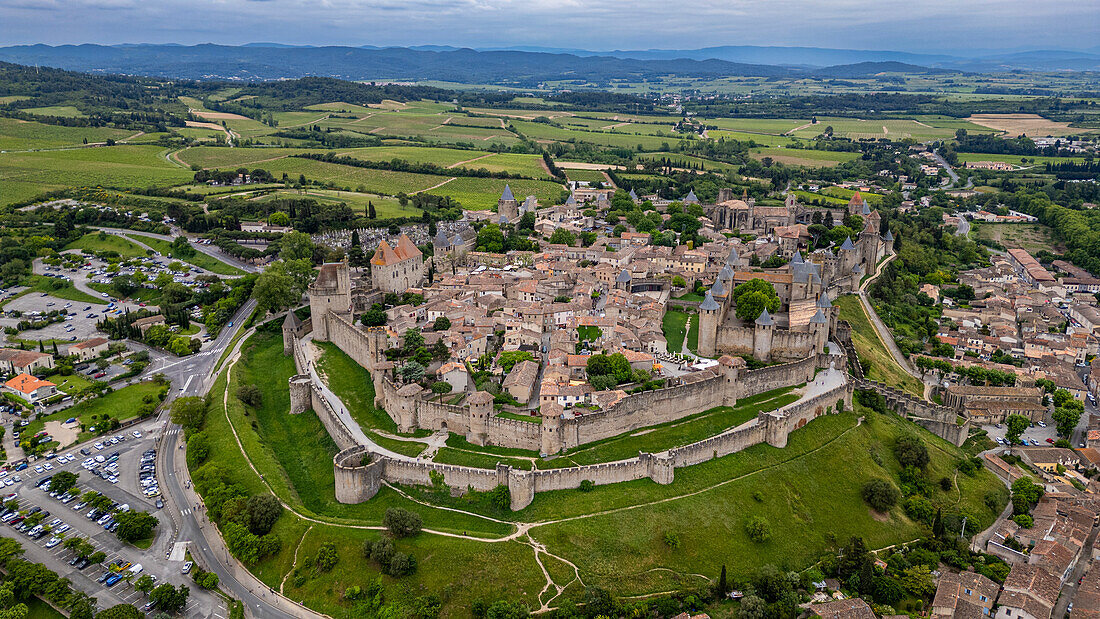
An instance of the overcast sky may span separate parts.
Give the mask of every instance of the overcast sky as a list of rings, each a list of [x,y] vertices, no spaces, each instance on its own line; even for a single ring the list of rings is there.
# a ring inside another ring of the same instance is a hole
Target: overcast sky
[[[937,52],[976,49],[1085,49],[1100,46],[1100,0],[695,0],[687,3],[664,0],[0,0],[0,44],[136,43],[237,44],[266,41],[293,44],[330,45],[414,45],[431,44],[476,47],[531,45],[599,50],[665,48],[686,49],[722,45],[771,45]]]

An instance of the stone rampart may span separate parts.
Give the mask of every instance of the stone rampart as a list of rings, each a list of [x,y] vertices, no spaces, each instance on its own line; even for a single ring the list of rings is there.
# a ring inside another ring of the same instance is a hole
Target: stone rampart
[[[316,385],[311,385],[312,401],[312,406],[329,435],[341,450],[359,446],[353,435],[328,402]]]
[[[531,503],[536,493],[577,488],[586,481],[602,485],[647,478],[661,484],[673,482],[675,468],[689,466],[734,453],[763,442],[779,447],[785,446],[788,434],[823,414],[839,412],[838,402],[851,406],[852,385],[846,382],[812,397],[803,399],[772,412],[762,413],[756,420],[713,437],[659,454],[641,453],[636,457],[613,462],[553,469],[519,470],[499,463],[495,470],[443,464],[412,458],[395,459],[376,454],[368,465],[359,464],[367,448],[353,447],[341,452],[334,461],[337,468],[337,498],[342,502],[359,502],[377,492],[378,477],[388,482],[409,485],[430,485],[432,471],[442,473],[445,485],[459,491],[470,489],[486,491],[504,484],[510,489],[512,510],[522,509]],[[534,426],[539,425],[516,420],[499,419],[499,421]]]
[[[490,444],[502,447],[525,449],[535,451],[540,451],[542,428],[540,423],[530,422],[503,417],[493,416],[488,419],[488,436]]]

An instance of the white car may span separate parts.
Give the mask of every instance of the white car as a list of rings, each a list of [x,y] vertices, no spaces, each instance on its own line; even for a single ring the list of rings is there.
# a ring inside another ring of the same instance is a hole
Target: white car
[[[50,538],[48,542],[45,545],[46,548],[52,548],[58,545],[61,541],[60,537],[55,536]]]
[[[43,466],[45,470],[52,470],[53,468],[52,464],[47,462]]]
[[[43,470],[42,466],[35,466],[34,469],[35,472],[40,474],[44,472],[44,468]]]
[[[94,461],[97,463],[102,463],[105,461],[105,457],[101,454],[94,456]]]
[[[141,432],[134,430],[131,434],[136,438],[141,438],[142,436]]]
[[[104,445],[100,442],[96,442],[93,446],[96,450],[100,450],[104,449]]]

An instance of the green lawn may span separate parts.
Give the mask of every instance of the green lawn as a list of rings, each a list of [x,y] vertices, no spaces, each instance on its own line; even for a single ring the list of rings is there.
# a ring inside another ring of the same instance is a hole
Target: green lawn
[[[331,342],[315,342],[313,344],[319,346],[323,352],[317,363],[318,368],[332,391],[347,407],[353,418],[363,429],[375,429],[393,433],[397,433],[397,425],[384,410],[374,407],[375,393],[372,380],[369,372]]]
[[[381,447],[400,454],[412,457],[417,456],[427,448],[427,444],[422,442],[400,440],[394,439],[380,435],[376,432],[367,431],[370,438]]]
[[[529,470],[533,468],[533,463],[529,460],[514,459],[493,455],[463,451],[447,447],[443,447],[438,451],[433,459],[435,462],[495,470],[497,463],[510,465],[514,468]]]
[[[34,434],[43,429],[46,421],[63,421],[71,417],[77,417],[83,425],[89,427],[98,425],[106,416],[122,421],[132,418],[138,414],[138,410],[146,396],[157,397],[158,393],[167,389],[150,380],[121,388],[97,398],[80,402],[71,407],[32,421],[23,431],[23,435]],[[82,431],[79,441],[92,437],[90,433]]]
[[[840,318],[849,322],[852,327],[852,341],[861,360],[870,363],[868,378],[898,387],[923,398],[923,385],[914,377],[898,366],[880,338],[863,309],[857,295],[844,295],[833,301],[840,309]]]
[[[68,376],[56,375],[48,379],[57,385],[58,389],[69,395],[80,392],[93,383],[83,375],[78,373],[74,373]]]
[[[688,318],[693,315],[682,311],[668,309],[663,318],[662,325],[663,333],[667,341],[667,348],[670,353],[680,353],[683,349],[684,338],[686,334],[685,328]],[[697,316],[693,322],[697,322]]]
[[[761,558],[793,569],[803,569],[829,549],[853,535],[861,535],[871,549],[928,535],[928,529],[909,520],[899,505],[885,519],[875,518],[859,496],[863,484],[872,477],[898,478],[899,468],[891,449],[899,436],[915,433],[929,445],[932,459],[928,475],[933,480],[952,475],[959,450],[897,416],[872,414],[858,427],[853,412],[819,418],[791,435],[787,448],[777,449],[764,444],[704,464],[676,470],[676,481],[665,487],[646,480],[596,488],[590,492],[566,491],[538,494],[523,518],[555,517],[679,497],[670,501],[539,527],[531,534],[551,550],[579,565],[586,585],[637,595],[663,590],[670,582],[654,579],[653,568],[668,569],[674,574],[700,573],[715,579],[724,563],[735,577],[745,577],[760,567]],[[962,501],[954,489],[943,493],[936,483],[931,500],[947,512],[961,510],[969,515],[974,531],[990,525],[1008,497],[1000,481],[983,469],[973,479],[959,474]],[[748,540],[744,527],[747,517],[759,513],[770,523],[772,537],[763,544]],[[681,545],[674,551],[662,541],[667,533],[676,533]],[[984,498],[990,491],[1000,496],[996,511],[985,506]]]
[[[104,232],[92,232],[67,245],[64,249],[69,251],[74,249],[89,252],[116,252],[124,257],[145,257],[147,251],[125,237],[120,235],[108,234]]]
[[[182,258],[174,258],[192,265],[220,275],[243,275],[244,272],[196,249],[193,256],[186,259]],[[160,239],[145,236],[133,235],[132,239],[148,246],[165,256],[171,256],[171,242]]]
[[[550,462],[553,467],[593,464],[633,458],[641,451],[656,453],[709,438],[757,417],[760,412],[775,410],[798,399],[798,395],[790,393],[791,388],[783,388],[740,400],[734,407],[718,407],[675,421],[627,433],[589,445],[579,447]]]
[[[100,298],[96,298],[75,288],[72,283],[61,280],[40,275],[33,275],[23,280],[23,284],[29,287],[19,295],[46,293],[54,297],[61,299],[85,303],[103,304],[105,302]]]

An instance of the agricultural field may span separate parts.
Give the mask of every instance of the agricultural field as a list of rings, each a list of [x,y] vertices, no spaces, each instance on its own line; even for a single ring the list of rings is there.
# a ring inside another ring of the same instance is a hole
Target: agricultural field
[[[42,107],[26,108],[20,111],[32,114],[44,116],[54,116],[78,118],[87,116],[74,106],[68,105],[57,105]]]
[[[972,227],[971,238],[993,241],[1007,248],[1020,248],[1024,249],[1033,255],[1041,251],[1046,251],[1059,254],[1065,252],[1065,247],[1054,238],[1052,231],[1049,227],[1036,223],[1001,223],[973,222]]]
[[[191,171],[164,158],[165,148],[157,146],[119,145],[113,147],[18,153],[0,153],[0,182],[6,190],[0,194],[0,206],[36,196],[45,192],[59,189],[100,186],[114,188],[124,188],[174,185],[194,178]]]
[[[810,123],[811,119],[772,119],[750,118],[729,118],[725,117],[713,118],[703,118],[699,119],[703,124],[715,126],[722,130],[726,130],[747,133],[755,133],[777,135],[782,135],[792,132],[796,129]]]
[[[299,158],[288,157],[264,163],[263,167],[277,178],[284,173],[293,178],[303,175],[312,181],[332,182],[337,185],[351,189],[362,185],[366,192],[388,195],[395,195],[400,192],[411,193],[426,190],[448,179],[441,176],[369,169]]]
[[[843,162],[850,161],[859,157],[859,153],[802,149],[778,148],[764,148],[753,152],[752,157],[758,160],[769,158],[775,162],[791,165],[797,165],[809,167],[831,167]]]
[[[68,127],[0,117],[0,151],[24,150],[82,146],[85,139],[92,143],[105,142],[108,138],[118,140],[130,136],[133,132],[119,129],[80,127]]]
[[[984,161],[1003,162],[1010,163],[1023,168],[1031,168],[1037,166],[1041,169],[1046,163],[1065,163],[1070,162],[1077,163],[1081,163],[1085,161],[1084,157],[1060,157],[1038,156],[1031,155],[1027,156],[1000,154],[972,153],[958,153],[958,158],[960,162],[968,162]],[[1020,159],[1026,159],[1028,163],[1023,163]]]
[[[638,154],[636,159],[658,161],[666,160],[681,166],[707,170],[718,172],[736,172],[739,167],[735,165],[685,154],[664,152],[649,152]]]
[[[797,143],[802,142],[801,140],[783,135],[775,135],[722,130],[711,130],[706,134],[711,138],[717,140],[724,139],[745,142],[752,142],[758,145],[774,147],[779,146],[786,146]]]
[[[864,120],[860,119],[819,117],[817,124],[793,131],[792,135],[799,137],[812,138],[820,134],[830,125],[833,129],[833,134],[839,137],[846,137],[854,140],[887,138],[891,139],[912,138],[918,141],[954,138],[955,129],[939,128],[914,120],[880,119]]]
[[[682,136],[672,134],[662,137],[651,135],[636,135],[625,132],[602,132],[575,130],[556,127],[547,124],[516,120],[511,123],[520,133],[531,139],[542,142],[558,141],[563,142],[584,142],[600,145],[635,149],[640,144],[644,150],[662,150],[679,141]]]
[[[591,182],[595,181],[603,183],[609,181],[604,173],[598,170],[580,169],[566,169],[565,172],[569,181],[578,181]]]
[[[1071,127],[1068,123],[1053,121],[1034,114],[973,114],[967,120],[971,123],[999,131],[1003,131],[1010,136],[1027,135],[1032,137],[1051,136],[1068,136],[1095,131],[1087,129]]]
[[[427,192],[431,194],[450,196],[464,208],[472,210],[490,210],[495,207],[506,184],[510,186],[516,198],[521,201],[528,195],[535,195],[542,205],[558,204],[562,198],[563,187],[553,182],[515,179],[495,179],[464,177],[459,177]]]
[[[255,198],[257,202],[265,202],[278,199],[295,199],[310,198],[322,203],[329,203],[333,204],[344,203],[357,213],[365,215],[368,209],[368,203],[373,203],[378,218],[414,217],[420,215],[422,211],[411,206],[401,206],[397,198],[376,194],[362,193],[351,191],[304,188],[300,190],[296,189],[277,190]]]

